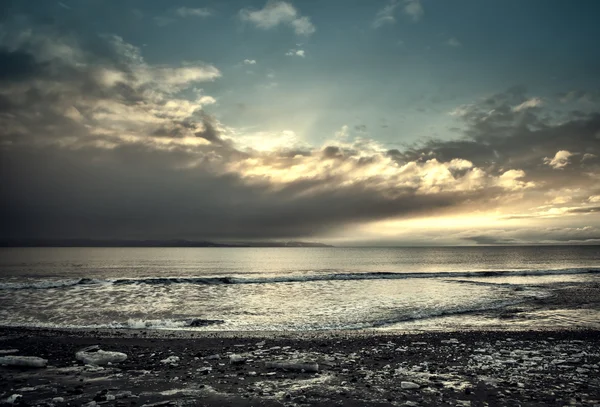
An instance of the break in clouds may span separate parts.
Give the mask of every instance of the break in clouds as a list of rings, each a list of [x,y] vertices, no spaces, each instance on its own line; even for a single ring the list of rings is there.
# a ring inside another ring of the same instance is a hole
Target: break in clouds
[[[449,113],[456,122],[453,140],[432,139],[394,149],[370,138],[367,129],[343,125],[321,145],[308,145],[290,131],[256,138],[210,114],[210,107],[219,101],[204,91],[203,84],[225,80],[222,70],[206,61],[189,61],[176,65],[154,65],[147,62],[142,49],[108,33],[86,40],[43,25],[28,30],[18,20],[4,22],[0,28],[0,148],[2,237],[208,239],[230,240],[298,238],[366,242],[378,239],[375,231],[365,229],[366,225],[405,220],[490,214],[502,222],[483,230],[472,224],[447,232],[440,241],[440,231],[411,226],[409,238],[401,225],[395,234],[383,236],[382,241],[410,243],[555,243],[600,242],[599,213],[600,205],[600,117],[598,94],[569,90],[548,100],[529,95],[526,87],[516,86],[457,107]],[[288,23],[305,34],[305,17],[291,13]],[[244,18],[251,22],[258,10],[245,11]]]

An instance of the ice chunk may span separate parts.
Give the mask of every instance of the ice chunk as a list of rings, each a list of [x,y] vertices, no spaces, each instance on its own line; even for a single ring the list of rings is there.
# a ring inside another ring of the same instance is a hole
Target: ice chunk
[[[177,364],[180,360],[181,359],[177,356],[170,356],[160,361],[161,363],[166,364]]]
[[[116,363],[121,362],[127,359],[127,355],[125,353],[109,351],[104,351],[100,349],[97,345],[88,347],[76,352],[76,359],[81,361],[85,364],[90,365],[98,365],[96,366],[106,365],[110,363]]]
[[[3,400],[2,399],[2,404],[6,403],[7,404],[17,404],[21,402],[22,396],[23,395],[17,394],[13,394],[7,398]]]
[[[0,358],[0,365],[4,366],[25,367],[38,368],[45,367],[48,362],[47,360],[39,357],[25,356],[4,356]]]
[[[246,358],[240,355],[234,354],[233,354],[229,356],[230,363],[233,364],[242,364],[246,362]]]

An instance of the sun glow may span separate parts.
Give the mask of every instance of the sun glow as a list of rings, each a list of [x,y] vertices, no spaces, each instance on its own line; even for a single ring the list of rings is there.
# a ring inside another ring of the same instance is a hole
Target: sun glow
[[[488,214],[466,215],[441,217],[426,217],[410,219],[403,219],[387,220],[369,223],[363,227],[363,230],[374,235],[383,235],[388,237],[407,234],[415,231],[428,230],[456,230],[492,228],[510,226],[516,223],[516,219],[502,219],[500,214],[494,213]]]

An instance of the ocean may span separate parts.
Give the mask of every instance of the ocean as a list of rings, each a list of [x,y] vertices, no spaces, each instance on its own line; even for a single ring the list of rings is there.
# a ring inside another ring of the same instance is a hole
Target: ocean
[[[544,246],[537,247],[353,248],[0,248],[0,325],[17,327],[179,329],[205,331],[293,331],[373,329],[382,330],[426,330],[500,328],[511,329],[552,328],[600,328],[600,313],[594,299],[575,306],[570,302],[549,301],[565,290],[573,293],[600,284],[600,246]]]

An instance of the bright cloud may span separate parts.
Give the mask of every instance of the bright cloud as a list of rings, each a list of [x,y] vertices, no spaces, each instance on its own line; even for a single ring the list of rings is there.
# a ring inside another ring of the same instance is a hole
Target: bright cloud
[[[530,99],[529,99],[518,105],[513,107],[513,111],[519,112],[524,110],[541,106],[543,102],[541,98],[535,97]]]
[[[291,27],[297,35],[301,35],[308,36],[314,33],[316,30],[309,17],[300,15],[298,11],[291,3],[279,0],[269,0],[262,9],[258,10],[246,9],[242,9],[239,13],[240,19],[253,24],[258,28],[268,30],[281,25],[286,25]]]
[[[289,56],[296,56],[304,58],[305,56],[305,51],[301,49],[291,49],[284,55]]]
[[[569,158],[574,155],[574,154],[566,150],[559,150],[553,158],[545,157],[544,159],[544,163],[555,169],[562,169],[567,166],[570,162]]]

